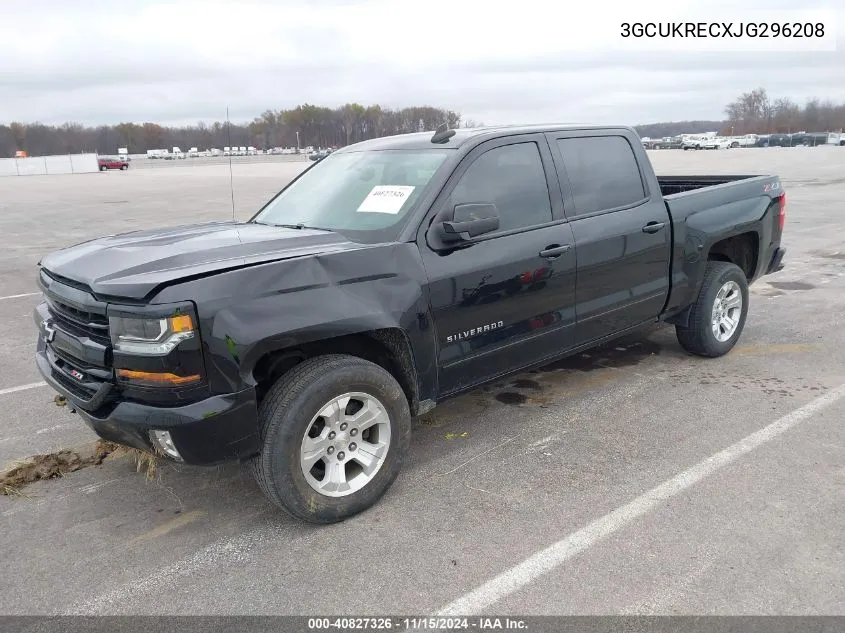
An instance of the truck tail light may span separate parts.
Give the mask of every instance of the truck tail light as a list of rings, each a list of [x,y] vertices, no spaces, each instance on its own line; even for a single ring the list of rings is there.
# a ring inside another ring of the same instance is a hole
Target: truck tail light
[[[778,218],[778,226],[781,231],[783,230],[785,224],[786,204],[786,194],[782,193],[778,198],[779,205]]]

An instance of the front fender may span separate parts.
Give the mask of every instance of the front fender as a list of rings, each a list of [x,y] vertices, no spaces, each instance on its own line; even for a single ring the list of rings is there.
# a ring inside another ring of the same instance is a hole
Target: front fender
[[[340,336],[396,328],[408,335],[416,373],[420,377],[419,394],[433,391],[429,376],[435,375],[435,337],[429,316],[426,277],[416,245],[402,243],[377,246],[278,261],[231,271],[168,288],[167,294],[194,297],[197,304],[210,385],[214,391],[227,392],[255,384],[253,372],[259,360],[268,353]]]

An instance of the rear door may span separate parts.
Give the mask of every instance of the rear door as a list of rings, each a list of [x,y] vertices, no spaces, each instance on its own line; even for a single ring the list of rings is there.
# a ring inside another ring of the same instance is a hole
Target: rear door
[[[548,134],[556,166],[567,196],[563,203],[574,234],[577,254],[576,309],[575,345],[584,344],[653,319],[661,312],[669,291],[671,228],[669,215],[659,190],[650,192],[643,170],[637,161],[632,144],[639,141],[623,130],[587,130]]]
[[[500,219],[500,230],[479,237],[467,247],[449,250],[436,250],[424,230],[418,241],[429,279],[430,304],[437,334],[439,391],[442,396],[459,391],[508,371],[536,362],[572,346],[575,292],[575,252],[572,232],[562,212],[560,189],[545,137],[541,133],[490,140],[473,149],[456,169],[431,211],[434,215],[463,203],[495,203]]]

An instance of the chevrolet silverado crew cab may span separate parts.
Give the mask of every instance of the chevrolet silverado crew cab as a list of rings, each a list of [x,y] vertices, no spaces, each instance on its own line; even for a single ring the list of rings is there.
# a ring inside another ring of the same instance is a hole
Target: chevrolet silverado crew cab
[[[729,352],[741,335],[749,306],[749,283],[782,267],[785,196],[776,176],[706,176],[656,177],[636,133],[628,127],[527,126],[435,131],[370,140],[343,148],[312,164],[246,222],[222,222],[138,231],[95,239],[47,255],[40,263],[38,282],[45,298],[33,313],[38,328],[36,362],[44,378],[100,437],[189,464],[212,464],[228,460],[248,462],[268,499],[298,518],[317,523],[340,521],[373,505],[395,480],[408,450],[412,417],[431,410],[437,403],[478,386],[606,342],[645,324],[661,321],[674,325],[680,345],[693,354],[715,358]]]

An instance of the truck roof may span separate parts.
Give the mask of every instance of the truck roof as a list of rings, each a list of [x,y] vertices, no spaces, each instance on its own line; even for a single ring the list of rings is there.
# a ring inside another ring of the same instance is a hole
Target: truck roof
[[[359,142],[338,150],[337,153],[344,152],[368,150],[401,149],[422,149],[457,148],[471,141],[480,141],[501,136],[545,132],[551,132],[569,130],[602,130],[615,129],[633,132],[632,127],[619,125],[611,126],[576,124],[525,124],[490,126],[474,128],[457,128],[453,130],[455,134],[443,142],[432,142],[432,138],[435,133],[431,131],[401,134],[377,138]]]

